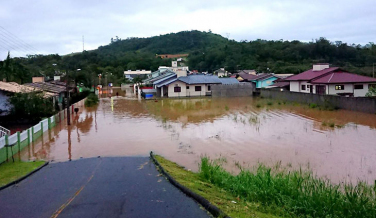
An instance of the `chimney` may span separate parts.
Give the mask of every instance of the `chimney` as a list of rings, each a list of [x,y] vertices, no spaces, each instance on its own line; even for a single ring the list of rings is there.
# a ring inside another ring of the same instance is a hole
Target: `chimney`
[[[319,63],[317,64],[313,64],[313,71],[319,71],[329,68],[329,64],[327,63]]]

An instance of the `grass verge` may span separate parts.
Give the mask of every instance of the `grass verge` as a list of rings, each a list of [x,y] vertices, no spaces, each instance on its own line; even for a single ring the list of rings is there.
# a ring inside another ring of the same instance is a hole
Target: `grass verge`
[[[258,211],[260,204],[246,201],[242,200],[231,192],[223,189],[209,182],[204,180],[202,176],[198,173],[191,172],[186,170],[177,164],[167,160],[160,156],[156,155],[155,158],[165,170],[167,172],[178,182],[182,185],[186,187],[205,198],[213,204],[219,208],[225,213],[231,217],[237,217],[242,218],[255,217],[264,218],[268,217],[273,218],[277,216],[271,214]]]
[[[221,165],[220,161],[212,160],[206,157],[201,159],[201,163],[199,176],[201,181],[207,182],[231,193],[246,202],[255,202],[261,205],[258,209],[269,211],[286,216],[307,217],[376,217],[376,185],[368,185],[364,182],[360,182],[356,185],[341,183],[337,185],[332,183],[328,180],[315,177],[311,171],[298,170],[294,171],[289,171],[277,167],[271,168],[260,164],[252,171],[242,169],[238,175],[234,175],[224,170]]]
[[[8,162],[0,164],[0,187],[1,187],[22,177],[26,175],[41,166],[46,162],[42,161],[37,161],[35,162],[18,162],[12,163],[14,162]]]

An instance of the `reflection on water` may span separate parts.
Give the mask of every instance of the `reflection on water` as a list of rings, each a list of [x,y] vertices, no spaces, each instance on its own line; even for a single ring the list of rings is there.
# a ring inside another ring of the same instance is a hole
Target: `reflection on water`
[[[354,182],[357,178],[373,182],[376,177],[376,140],[376,115],[345,111],[322,111],[304,106],[286,105],[280,102],[269,102],[264,99],[238,98],[169,99],[144,101],[134,97],[120,89],[111,91],[120,95],[111,99],[105,94],[96,108],[81,108],[78,114],[74,116],[71,126],[60,124],[43,137],[21,152],[21,159],[45,159],[57,161],[99,156],[124,156],[135,155],[146,156],[151,150],[193,170],[197,170],[200,156],[205,155],[213,157],[227,157],[229,170],[232,166],[235,160],[246,167],[260,162],[271,164],[281,161],[283,165],[297,167],[309,165],[319,176],[326,176],[334,181],[341,179]]]

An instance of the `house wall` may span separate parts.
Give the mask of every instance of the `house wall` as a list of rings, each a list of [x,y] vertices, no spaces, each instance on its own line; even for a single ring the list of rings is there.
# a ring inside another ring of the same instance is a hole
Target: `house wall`
[[[7,96],[5,92],[0,90],[0,110],[5,111],[9,111],[9,107],[7,106],[9,97]],[[2,115],[1,113],[0,115]]]
[[[182,82],[178,81],[175,81],[175,82],[168,85],[168,97],[185,97],[187,92],[186,89],[186,84]],[[175,87],[177,86],[181,87],[181,92],[176,93],[175,91],[174,93],[174,87]]]
[[[299,92],[300,88],[299,87],[299,82],[297,81],[291,81],[290,84],[290,91],[293,92]]]
[[[376,113],[376,98],[372,98],[360,97],[357,98],[353,97],[347,97],[331,95],[322,95],[303,93],[281,91],[277,90],[265,89],[261,89],[260,94],[262,97],[295,102],[306,104],[314,103],[321,106],[329,106],[342,109],[363,112],[368,113],[372,113],[372,114]]]
[[[367,93],[369,90],[369,84],[363,84],[363,89],[354,89],[354,97],[364,97]],[[358,84],[356,85],[360,85],[362,84]]]
[[[210,85],[211,87],[214,86],[210,84],[200,84],[188,85],[188,84],[185,86],[189,86],[189,89],[186,89],[186,96],[190,97],[193,96],[206,96],[206,92],[210,92],[212,91],[208,91],[208,86]],[[201,91],[195,91],[195,86],[201,86]]]
[[[353,84],[329,84],[331,85],[327,85],[327,94],[330,95],[337,95],[339,93],[353,93]],[[335,90],[335,86],[338,85],[344,85],[344,90]]]

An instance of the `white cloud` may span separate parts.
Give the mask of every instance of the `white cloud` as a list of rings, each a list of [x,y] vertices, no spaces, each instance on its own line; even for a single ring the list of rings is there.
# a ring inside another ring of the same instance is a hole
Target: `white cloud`
[[[359,43],[364,44],[375,40],[376,26],[376,14],[374,10],[376,3],[368,0],[350,1],[317,0],[308,2],[296,0],[286,0],[252,1],[236,0],[232,1],[222,0],[211,0],[203,1],[195,0],[178,2],[169,0],[157,1],[148,0],[128,1],[116,0],[106,1],[41,0],[30,3],[20,0],[15,0],[2,3],[0,10],[0,25],[17,36],[40,52],[65,54],[82,50],[82,35],[85,35],[86,49],[92,49],[109,43],[111,37],[118,36],[122,38],[133,37],[146,37],[168,33],[195,29],[203,31],[211,30],[226,37],[226,33],[230,33],[230,38],[237,40],[254,40],[258,38],[278,40],[300,40],[307,41],[323,36],[333,41],[338,40],[350,43]],[[10,46],[9,38],[2,36],[0,28],[0,59],[6,56],[6,47],[14,47],[17,43]],[[25,53],[22,49],[11,49],[15,56]]]

